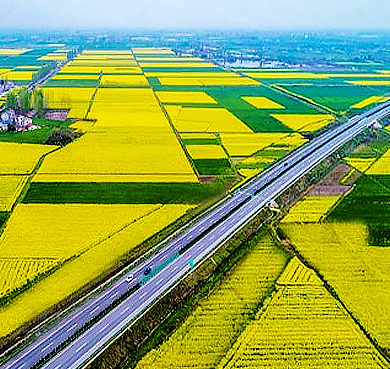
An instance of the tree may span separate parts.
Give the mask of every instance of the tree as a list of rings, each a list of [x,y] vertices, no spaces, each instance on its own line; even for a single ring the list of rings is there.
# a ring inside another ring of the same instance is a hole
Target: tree
[[[44,113],[46,106],[44,94],[42,90],[43,89],[35,89],[32,95],[31,104],[31,108],[37,110],[39,118],[40,117],[42,117]]]
[[[50,145],[65,146],[70,143],[76,138],[76,134],[72,129],[66,128],[61,128],[52,132],[47,139],[45,143]]]
[[[18,101],[17,94],[14,92],[12,91],[8,93],[6,97],[6,105],[7,109],[11,109],[16,110],[18,109]]]
[[[31,93],[25,88],[24,88],[20,90],[18,94],[18,104],[20,109],[23,114],[27,113],[30,107]]]

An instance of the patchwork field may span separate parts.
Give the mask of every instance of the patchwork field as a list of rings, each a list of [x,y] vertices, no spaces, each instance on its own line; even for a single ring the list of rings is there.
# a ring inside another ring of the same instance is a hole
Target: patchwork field
[[[95,88],[91,88],[87,87],[83,88],[59,87],[44,87],[43,92],[48,102],[48,107],[55,109],[70,109],[69,113],[69,117],[78,118],[84,118],[87,113],[93,96],[95,92]]]
[[[343,308],[322,285],[318,277],[310,273],[309,269],[304,267],[299,271],[306,276],[299,279],[283,276],[277,281],[279,285],[277,291],[267,303],[264,310],[258,316],[246,329],[235,343],[226,358],[221,361],[217,368],[258,368],[262,367],[279,368],[293,367],[308,368],[333,368],[337,367],[350,368],[362,367],[367,368],[381,368],[385,365],[385,361],[362,333],[358,331],[354,322],[346,313]],[[298,270],[294,261],[289,262],[294,264],[294,276]]]
[[[211,97],[204,92],[194,92],[188,91],[184,92],[176,91],[160,91],[156,93],[157,98],[164,104],[216,104],[217,102]]]
[[[206,368],[215,367],[228,351],[234,341],[249,322],[257,305],[267,296],[286,263],[286,256],[274,246],[270,238],[265,236],[254,248],[227,276],[220,285],[215,288],[197,307],[184,323],[159,348],[148,353],[137,365],[137,369],[146,368],[160,368],[181,367]]]
[[[198,206],[215,200],[235,184],[259,173],[303,144],[317,132],[333,123],[338,112],[358,112],[386,100],[387,85],[362,85],[360,81],[386,84],[387,74],[325,73],[291,70],[254,70],[241,74],[195,57],[179,57],[169,48],[139,48],[119,50],[86,50],[73,58],[65,49],[47,48],[43,50],[0,50],[1,77],[28,83],[42,67],[60,61],[70,61],[42,88],[50,109],[69,109],[69,125],[84,134],[65,147],[0,143],[0,210],[7,221],[0,239],[0,298],[13,297],[0,311],[0,337],[4,336],[113,268],[141,243]],[[330,295],[317,275],[295,258],[284,272],[288,256],[266,236],[198,306],[182,326],[158,348],[144,357],[137,367],[283,367],[287,363],[307,367],[310,362],[323,367],[342,364],[352,368],[355,363],[376,368],[381,358],[337,300]],[[378,225],[378,216],[388,213],[387,153],[377,162],[384,151],[380,148],[372,157],[368,152],[351,154],[344,162],[371,175],[369,184],[358,181],[355,190],[334,208],[348,186],[327,196],[312,192],[291,209],[282,226],[298,250],[336,291],[365,329],[385,348],[390,347],[386,318],[387,248],[367,245],[385,232]],[[322,221],[332,208],[328,221],[351,212],[350,204],[361,201],[349,219],[367,223],[341,225],[331,223],[300,225]],[[377,189],[375,214],[367,210],[369,197],[366,186]],[[307,235],[304,226],[329,227],[313,229],[313,235]],[[360,290],[367,306],[357,306]],[[29,176],[33,177],[27,191],[22,192]],[[354,240],[354,246],[347,245],[347,236]],[[370,301],[370,287],[376,296]],[[296,95],[278,91],[275,86]]]
[[[238,133],[245,132],[252,132],[246,125],[227,110],[222,108],[190,108],[178,106],[165,106],[166,110],[171,118],[174,125],[179,132],[214,132],[221,133],[234,132]]]
[[[194,182],[198,181],[187,159],[165,116],[161,110],[151,89],[105,88],[98,88],[88,119],[97,119],[96,123],[81,139],[46,159],[33,181],[44,182]]]
[[[7,212],[11,211],[13,205],[23,189],[27,181],[27,176],[0,175],[0,212]]]
[[[74,253],[84,252],[76,258],[69,260],[56,271],[16,298],[8,305],[0,310],[0,336],[3,337],[45,310],[67,297],[91,281],[116,264],[118,260],[144,241],[180,217],[193,207],[185,205],[88,205],[84,206],[76,205],[19,205],[16,214],[12,215],[10,224],[0,242],[0,248],[5,248],[9,259],[18,257],[22,251],[30,250],[31,244],[29,238],[34,237],[34,252],[38,255],[55,255],[55,262]],[[101,214],[100,218],[93,216],[88,223],[84,221],[75,222],[75,211],[78,207],[78,218],[84,211],[84,215]],[[21,239],[19,235],[20,229],[15,225],[23,219],[27,220],[22,226],[30,230],[28,238]],[[53,216],[59,214],[58,224],[63,220],[58,229],[44,226],[54,218],[48,218],[48,211]],[[32,212],[40,216],[39,225],[27,214]],[[67,243],[68,235],[73,241],[70,250]],[[53,242],[48,246],[46,237],[51,237]],[[112,219],[106,217],[107,211],[113,215]],[[17,240],[17,248],[15,243],[10,243],[11,239]],[[124,218],[118,218],[122,214]]]
[[[373,164],[367,172],[368,175],[389,175],[390,173],[390,150],[388,150],[378,161]]]
[[[289,212],[287,216],[283,218],[282,223],[316,223],[325,217],[331,208],[336,204],[340,197],[338,196],[323,196],[321,197],[311,196],[309,197],[305,197],[289,210]]]
[[[386,307],[389,303],[389,298],[386,292],[390,277],[388,270],[390,252],[389,248],[370,246],[367,241],[368,237],[368,229],[364,224],[356,223],[334,223],[301,225],[293,224],[284,224],[283,229],[300,254],[312,265],[318,270],[323,277],[334,289],[347,308],[373,338],[384,348],[389,349],[390,345],[389,336],[388,311]]]
[[[56,146],[24,144],[0,142],[0,176],[5,175],[26,175],[31,173],[42,156],[56,149]]]

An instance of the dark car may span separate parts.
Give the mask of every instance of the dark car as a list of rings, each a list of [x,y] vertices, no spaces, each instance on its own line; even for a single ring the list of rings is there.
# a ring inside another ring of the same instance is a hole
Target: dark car
[[[144,275],[148,275],[151,271],[151,267],[147,267],[146,269],[145,267],[144,274]]]

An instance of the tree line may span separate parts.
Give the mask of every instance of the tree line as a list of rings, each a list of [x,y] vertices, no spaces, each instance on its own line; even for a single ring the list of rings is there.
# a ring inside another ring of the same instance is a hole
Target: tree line
[[[7,109],[12,109],[25,115],[29,110],[36,110],[39,117],[42,117],[45,111],[46,107],[46,101],[42,89],[36,89],[30,92],[26,87],[21,89],[15,90],[8,93],[6,99],[6,105]]]

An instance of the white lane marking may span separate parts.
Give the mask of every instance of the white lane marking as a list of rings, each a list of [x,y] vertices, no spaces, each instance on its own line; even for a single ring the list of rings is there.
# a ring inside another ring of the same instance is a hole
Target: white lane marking
[[[75,324],[71,326],[71,327],[67,329],[67,332],[70,332],[72,330],[77,326],[79,325],[76,323]]]
[[[111,297],[116,297],[118,295],[120,291],[118,291]]]
[[[172,271],[175,271],[180,268],[180,265],[176,265],[176,266],[172,268]]]
[[[95,307],[92,311],[91,309],[90,314],[91,315],[101,307],[99,306]]]
[[[120,315],[123,315],[132,307],[130,306],[128,307],[122,311]]]
[[[147,294],[148,292],[147,291],[143,293],[138,299],[139,300],[143,299]]]
[[[76,353],[83,349],[88,343],[87,341],[86,343],[85,343],[81,346],[75,350]]]
[[[106,324],[106,325],[99,330],[99,333],[103,332],[109,325],[109,323]]]
[[[58,365],[53,369],[59,369],[60,368],[62,364],[60,364]]]
[[[161,284],[161,283],[165,280],[162,279],[158,280],[155,284],[155,286],[157,286]]]

